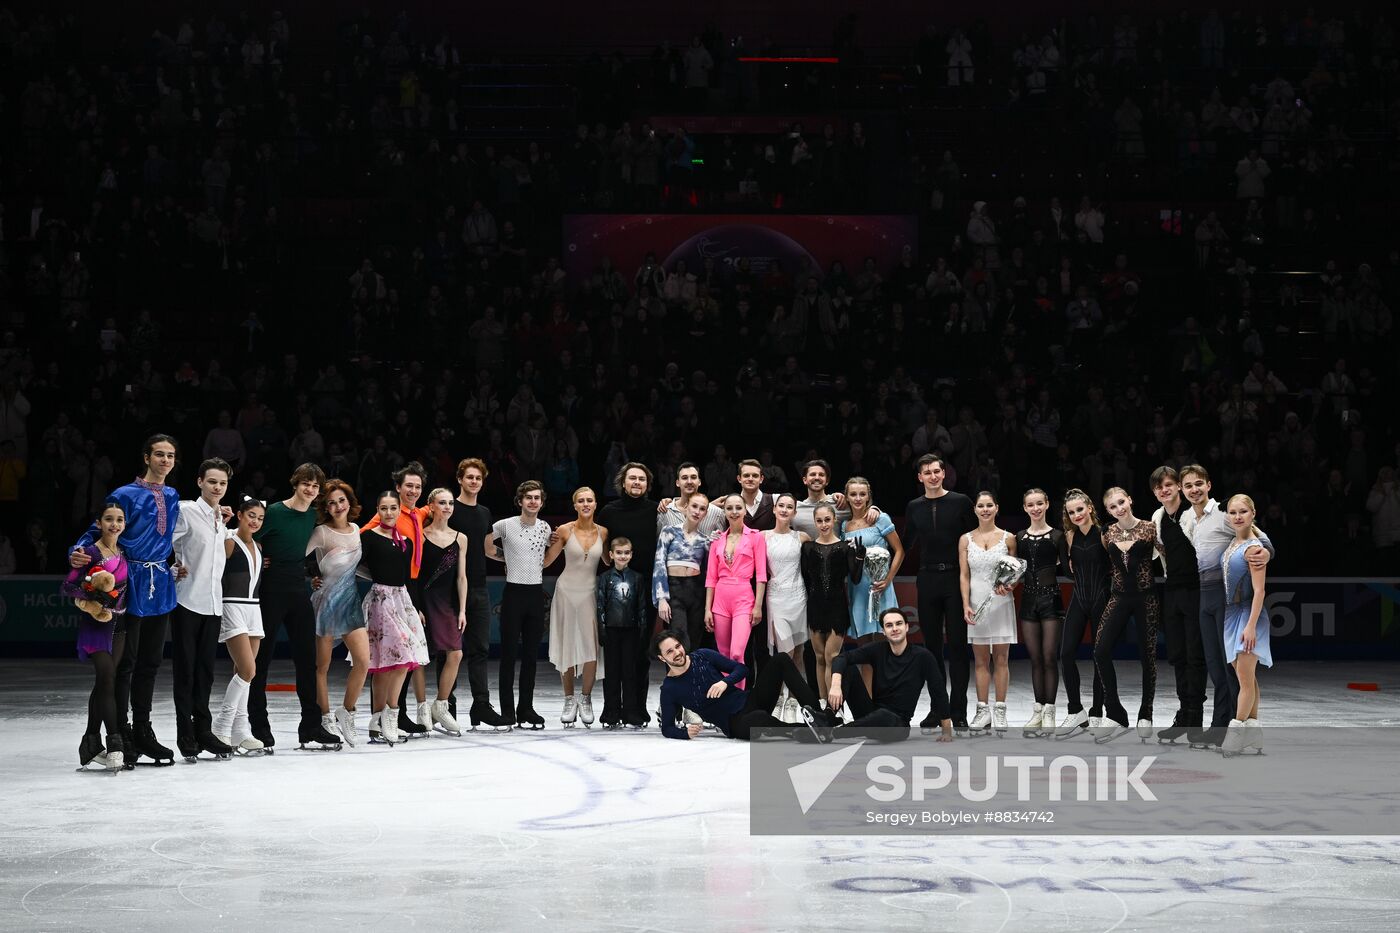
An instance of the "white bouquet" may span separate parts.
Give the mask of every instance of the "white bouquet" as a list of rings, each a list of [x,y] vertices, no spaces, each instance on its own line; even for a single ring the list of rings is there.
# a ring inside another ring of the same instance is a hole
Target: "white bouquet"
[[[874,591],[873,584],[884,581],[889,575],[891,563],[891,554],[885,547],[873,546],[865,549],[864,572],[873,586],[868,594],[867,617],[873,621],[877,620],[877,609],[882,595]]]
[[[999,557],[993,568],[991,585],[993,590],[977,607],[974,613],[973,625],[979,621],[993,599],[998,595],[995,591],[1001,587],[1014,585],[1021,578],[1027,566],[1026,561],[1008,555]]]

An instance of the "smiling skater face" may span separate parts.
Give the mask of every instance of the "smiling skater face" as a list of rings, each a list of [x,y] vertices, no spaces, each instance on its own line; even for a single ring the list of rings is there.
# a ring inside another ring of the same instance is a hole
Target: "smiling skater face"
[[[1132,500],[1122,489],[1114,489],[1107,493],[1104,500],[1107,511],[1117,521],[1124,521],[1132,515]]]
[[[979,520],[983,522],[994,522],[999,510],[998,504],[989,494],[983,493],[977,499],[974,506],[975,512]]]
[[[1045,494],[1039,490],[1032,490],[1026,494],[1023,500],[1023,509],[1034,524],[1042,521],[1048,509],[1048,501]]]
[[[123,510],[120,506],[110,505],[103,510],[98,523],[101,534],[105,539],[113,540],[120,536],[125,528],[125,515]]]
[[[669,667],[673,669],[680,669],[685,667],[687,654],[684,646],[679,639],[672,637],[662,641],[659,647],[659,655],[662,661]]]

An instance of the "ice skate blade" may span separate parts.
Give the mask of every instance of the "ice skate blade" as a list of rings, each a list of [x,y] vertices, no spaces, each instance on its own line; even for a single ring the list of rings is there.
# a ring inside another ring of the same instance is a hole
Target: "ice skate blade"
[[[174,758],[170,759],[165,759],[145,761],[126,762],[129,766],[152,767],[169,767],[174,765]]]
[[[1114,740],[1133,731],[1131,726],[1121,726],[1116,724],[1111,727],[1104,727],[1107,731],[1101,735],[1095,736],[1094,741],[1098,744],[1105,744]]]
[[[452,731],[445,728],[438,724],[434,724],[433,730],[441,734],[453,737],[460,737],[462,734],[460,730],[456,731]]]
[[[495,726],[482,724],[472,726],[470,731],[474,733],[501,734],[512,732],[513,726],[504,724]]]
[[[343,743],[319,743],[315,744],[299,743],[297,750],[308,751],[341,751],[343,747]]]
[[[1063,741],[1084,735],[1087,731],[1087,725],[1075,726],[1073,731],[1062,733],[1056,732],[1053,738],[1057,741]]]

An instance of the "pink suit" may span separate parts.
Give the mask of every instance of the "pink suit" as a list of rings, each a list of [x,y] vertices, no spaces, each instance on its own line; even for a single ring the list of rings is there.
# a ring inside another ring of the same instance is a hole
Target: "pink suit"
[[[732,564],[725,561],[725,548],[728,536],[727,528],[711,545],[706,576],[706,588],[715,590],[712,605],[716,644],[719,651],[729,658],[742,662],[751,631],[752,613],[755,603],[754,581],[766,584],[768,578],[766,540],[761,532],[746,526],[734,553]]]

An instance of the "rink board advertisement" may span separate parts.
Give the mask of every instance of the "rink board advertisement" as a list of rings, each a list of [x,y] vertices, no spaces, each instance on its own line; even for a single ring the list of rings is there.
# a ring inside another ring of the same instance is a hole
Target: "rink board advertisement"
[[[1279,660],[1400,659],[1400,620],[1396,617],[1400,598],[1400,579],[1277,578],[1269,580],[1266,604],[1270,616],[1273,655]],[[36,654],[61,655],[74,643],[80,615],[73,602],[58,595],[61,578],[52,576],[0,576],[0,643],[10,655]],[[911,641],[922,643],[915,577],[899,577],[895,582],[897,598],[911,620]],[[488,583],[493,609],[491,643],[499,643],[497,617],[505,578],[493,576]],[[1116,652],[1119,657],[1137,657],[1132,625]],[[544,577],[546,592],[552,593],[555,577]],[[1080,656],[1088,659],[1087,640]],[[1069,591],[1065,583],[1064,602],[1068,604]],[[1021,656],[1014,646],[1013,657]]]
[[[741,258],[748,258],[755,278],[766,276],[778,262],[790,278],[813,266],[823,275],[835,259],[843,262],[849,275],[855,276],[866,257],[874,257],[879,267],[888,269],[899,259],[903,246],[918,247],[916,218],[906,215],[723,215],[577,214],[564,217],[564,265],[572,281],[586,280],[606,256],[629,283],[648,252],[654,253],[665,270],[670,271],[678,260],[685,260],[689,272],[698,273],[706,258],[713,258],[724,272],[731,272]]]
[[[839,736],[827,744],[795,741],[776,730],[755,731],[750,758],[750,831],[757,835],[997,835],[1378,836],[1400,833],[1400,729],[1379,727],[1336,729],[1270,727],[1264,724],[1237,755],[1142,740],[1133,731],[1100,745],[1087,732],[1062,740],[1020,737],[1016,732],[939,742],[915,730],[873,730],[849,737]]]

